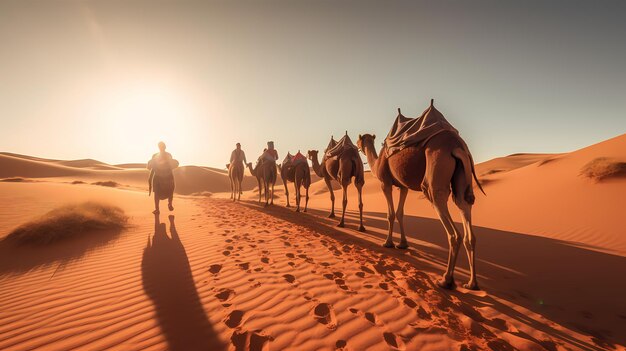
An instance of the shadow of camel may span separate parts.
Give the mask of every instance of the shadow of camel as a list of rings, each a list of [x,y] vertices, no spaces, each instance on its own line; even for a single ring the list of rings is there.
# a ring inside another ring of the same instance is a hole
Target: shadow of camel
[[[148,238],[148,242],[144,252],[141,266],[143,286],[144,290],[155,306],[156,317],[163,333],[168,343],[168,350],[180,351],[203,350],[224,350],[225,346],[216,333],[206,315],[196,289],[186,252],[180,240],[174,221],[174,216],[169,216],[171,239],[166,232],[166,223],[160,223],[158,213],[155,217],[153,239]]]
[[[489,321],[474,312],[476,307],[491,306],[503,314],[576,348],[584,350],[604,350],[612,347],[614,343],[622,345],[626,342],[625,322],[626,304],[623,294],[626,289],[626,279],[617,279],[616,272],[626,272],[626,258],[575,247],[563,241],[475,226],[475,230],[478,240],[477,268],[481,285],[489,294],[485,296],[477,296],[456,291],[441,290],[446,296],[455,294],[461,301],[460,311],[477,321],[505,331],[506,327],[498,321]],[[314,216],[298,214],[281,207],[274,207],[268,212],[279,218],[301,225],[345,243],[354,243],[366,249],[409,263],[421,271],[441,275],[445,267],[447,258],[447,239],[441,223],[437,220],[405,215],[405,229],[408,237],[422,242],[411,241],[412,248],[408,250],[387,249],[364,238],[368,236],[382,244],[386,237],[386,233],[357,233],[358,213],[346,213],[355,230],[354,234],[336,230],[334,221],[326,219],[327,211],[308,209]],[[589,343],[556,329],[548,323],[523,314],[503,303],[499,299],[521,306],[560,324],[591,336],[595,343]],[[365,212],[367,226],[387,231],[386,213]],[[459,257],[457,275],[467,279],[467,259],[461,251]],[[537,340],[518,330],[517,336],[540,344],[548,350],[557,348],[548,341]],[[578,289],[575,296],[590,296],[583,301],[570,296],[573,289]],[[245,204],[253,209],[260,210],[254,203]]]

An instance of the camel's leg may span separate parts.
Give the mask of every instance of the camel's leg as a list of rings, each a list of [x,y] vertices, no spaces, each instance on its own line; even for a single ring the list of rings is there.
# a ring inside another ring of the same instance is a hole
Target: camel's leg
[[[262,201],[262,189],[261,185],[262,186],[261,182],[259,178],[257,178],[258,187],[259,197],[259,198],[258,202],[261,203]]]
[[[240,179],[238,179],[238,200],[240,200],[242,192],[242,180]]]
[[[269,182],[265,180],[264,179],[265,196],[265,207],[267,207],[269,203],[269,192],[268,190],[269,186]]]
[[[387,202],[388,208],[388,213],[387,217],[388,221],[388,235],[386,240],[383,246],[387,248],[394,248],[393,240],[392,235],[393,237],[393,228],[395,220],[395,214],[393,202],[392,186],[381,183],[381,186]]]
[[[327,217],[330,218],[335,218],[334,206],[335,204],[335,197],[331,182],[331,180],[330,179],[325,177],[324,180],[329,190],[331,201],[331,211],[329,216]]]
[[[450,192],[448,188],[444,189],[433,189],[431,193],[434,207],[448,235],[449,247],[449,252],[446,272],[444,273],[443,278],[444,279],[437,284],[441,287],[450,289],[455,286],[453,274],[459,248],[463,239],[456,228],[449,212],[447,203]]]
[[[355,184],[358,194],[358,202],[360,218],[360,225],[358,230],[361,232],[365,232],[365,228],[363,224],[363,207],[362,194],[362,190],[363,184]]]
[[[233,181],[231,176],[229,175],[230,184],[231,188],[231,195],[230,199],[233,199],[234,201],[234,186]]]
[[[270,206],[271,205],[273,205],[274,193],[274,189],[275,183],[272,183],[271,192]]]
[[[464,201],[457,205],[460,207],[463,222],[464,230],[464,245],[467,253],[470,270],[470,279],[468,283],[463,285],[465,288],[473,290],[480,290],[477,282],[475,264],[475,252],[476,238],[473,232],[471,217],[471,204]]]
[[[296,212],[300,212],[301,192],[301,187],[302,179],[296,175],[294,183],[295,185],[296,206]]]
[[[349,183],[347,184],[342,184],[343,191],[342,206],[342,213],[340,222],[338,225],[338,227],[344,227],[345,225],[344,221],[346,208],[347,206],[348,201],[347,198],[347,192]]]
[[[404,214],[404,207],[405,203],[408,193],[408,188],[402,187],[400,189],[399,202],[397,207],[396,216],[399,224],[401,237],[399,245],[396,246],[396,248],[401,249],[407,249],[409,246],[405,235],[403,218]]]
[[[283,182],[285,189],[285,194],[287,203],[286,207],[289,208],[290,206],[289,197],[289,193],[287,184],[288,182],[287,180],[283,178]]]
[[[309,186],[311,185],[305,187],[306,194],[305,197],[305,205],[304,212],[307,212],[309,197]]]

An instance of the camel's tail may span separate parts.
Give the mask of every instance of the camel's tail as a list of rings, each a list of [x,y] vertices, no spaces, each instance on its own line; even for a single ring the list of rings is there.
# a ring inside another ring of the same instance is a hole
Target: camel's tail
[[[466,190],[464,195],[465,199],[468,203],[473,204],[475,199],[472,188],[472,176],[482,193],[486,195],[480,183],[477,178],[475,171],[473,160],[470,153],[466,150],[459,148],[455,148],[452,152],[453,156],[457,159],[463,164],[464,172],[468,186]]]

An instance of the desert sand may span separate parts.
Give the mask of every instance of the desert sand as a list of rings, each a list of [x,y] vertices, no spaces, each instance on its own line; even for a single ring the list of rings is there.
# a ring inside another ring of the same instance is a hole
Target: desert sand
[[[277,183],[275,206],[264,208],[257,204],[256,181],[246,171],[243,202],[232,203],[226,170],[185,165],[175,171],[177,186],[173,217],[163,207],[160,216],[151,215],[152,203],[147,194],[147,172],[142,164],[110,165],[93,160],[60,161],[5,153],[0,154],[0,240],[16,227],[63,204],[96,201],[121,207],[129,217],[129,227],[121,233],[64,242],[47,247],[15,247],[0,241],[0,350],[105,350],[227,350],[335,350],[476,350],[626,350],[626,280],[626,241],[623,216],[626,193],[626,178],[622,172],[603,180],[596,168],[626,162],[626,134],[576,151],[560,154],[516,154],[477,164],[477,173],[488,196],[478,195],[473,213],[477,239],[477,271],[482,291],[442,290],[435,285],[445,266],[448,241],[430,204],[418,193],[409,193],[405,218],[410,250],[384,249],[381,245],[387,232],[386,205],[378,181],[367,172],[364,193],[366,233],[359,233],[356,191],[351,186],[346,228],[335,228],[336,220],[326,219],[331,204],[325,184],[314,177],[308,214],[286,209],[282,183]],[[467,259],[460,254],[457,281],[467,280]]]

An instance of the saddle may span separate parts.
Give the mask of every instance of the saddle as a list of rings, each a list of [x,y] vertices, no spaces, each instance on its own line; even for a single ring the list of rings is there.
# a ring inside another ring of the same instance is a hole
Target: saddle
[[[450,131],[458,134],[458,132],[445,118],[442,113],[434,107],[434,102],[432,99],[430,106],[417,118],[410,118],[403,116],[398,107],[398,115],[384,142],[384,148],[388,157],[407,147],[414,146],[423,147],[431,138],[440,133],[446,131]]]

